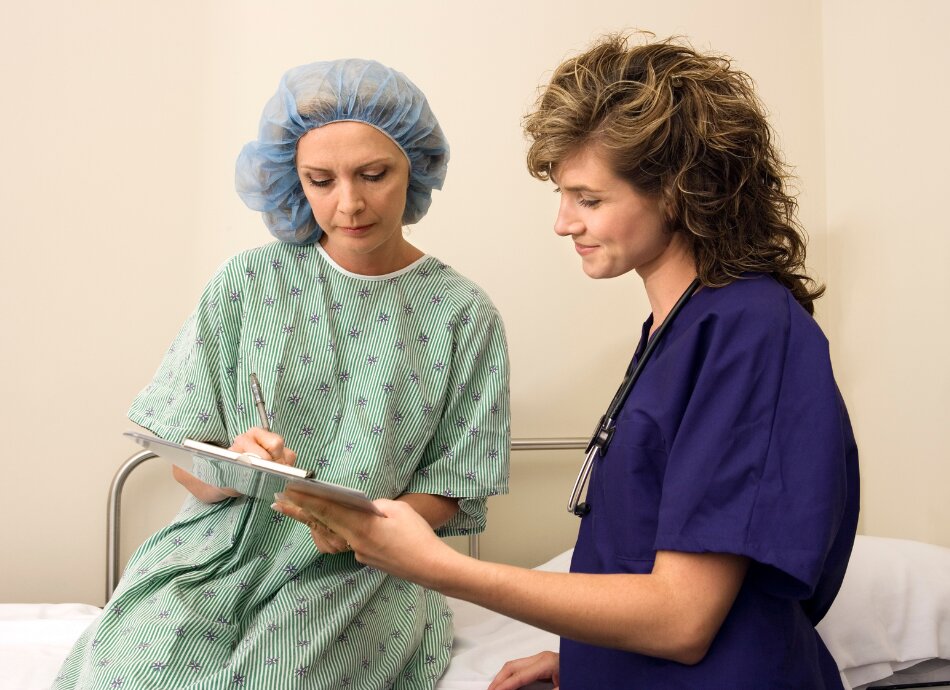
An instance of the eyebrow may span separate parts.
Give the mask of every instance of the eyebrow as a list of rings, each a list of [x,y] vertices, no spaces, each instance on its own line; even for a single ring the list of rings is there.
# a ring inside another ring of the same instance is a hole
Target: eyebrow
[[[361,170],[381,163],[386,164],[392,164],[394,159],[391,157],[382,157],[359,165],[354,168],[356,170]],[[332,172],[332,170],[328,168],[301,163],[297,166],[303,170],[318,172]]]
[[[577,192],[585,192],[589,193],[598,194],[603,193],[604,190],[600,190],[589,187],[585,185],[571,185],[567,186],[561,186],[562,191]]]
[[[552,172],[549,176],[551,182],[558,186],[561,191],[578,192],[585,192],[597,194],[603,193],[604,190],[600,190],[589,187],[585,185],[560,185],[556,179],[554,174]]]

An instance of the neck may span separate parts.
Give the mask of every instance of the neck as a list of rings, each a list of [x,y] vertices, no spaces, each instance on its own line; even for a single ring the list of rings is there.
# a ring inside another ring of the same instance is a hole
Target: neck
[[[683,254],[680,260],[666,262],[652,270],[640,273],[644,284],[651,307],[653,319],[650,335],[663,323],[678,300],[697,275],[695,263],[688,254]]]
[[[319,240],[320,244],[337,265],[352,273],[367,276],[379,276],[394,272],[406,267],[423,256],[423,252],[402,238],[401,242],[394,243],[389,246],[381,247],[370,253],[362,253],[341,251],[339,247],[332,245],[325,233]]]

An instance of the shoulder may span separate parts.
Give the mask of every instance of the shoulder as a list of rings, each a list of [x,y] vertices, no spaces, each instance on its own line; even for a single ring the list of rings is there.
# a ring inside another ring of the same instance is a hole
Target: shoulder
[[[752,315],[763,317],[788,311],[787,298],[791,293],[770,276],[762,274],[748,274],[722,287],[714,288],[704,288],[703,292],[709,292],[709,305],[712,310],[724,316],[741,315],[745,316]]]
[[[278,241],[274,241],[263,245],[242,251],[231,257],[222,264],[222,270],[245,277],[250,277],[249,272],[259,273],[265,269],[276,271],[287,268],[304,261],[312,260],[312,256],[316,251],[312,246],[296,245]]]
[[[267,282],[280,274],[297,273],[308,263],[314,261],[315,250],[310,246],[296,245],[275,241],[264,245],[241,251],[228,258],[220,265],[208,285],[229,292],[237,291],[241,292],[261,282]]]
[[[256,272],[265,267],[275,268],[287,264],[300,252],[309,250],[309,247],[303,247],[276,241],[260,246],[241,251],[225,259],[219,266],[212,276],[212,280],[218,280],[236,277],[249,277],[249,272]]]
[[[693,296],[681,315],[682,323],[674,323],[670,333],[668,347],[680,350],[684,348],[695,356],[704,359],[714,356],[724,358],[729,361],[740,359],[748,365],[771,358],[783,359],[790,348],[806,350],[814,356],[827,357],[828,341],[815,320],[796,301],[790,291],[768,275],[748,274],[742,278],[720,288],[704,288]]]
[[[703,289],[708,293],[702,301],[704,308],[703,320],[712,320],[727,328],[739,327],[745,331],[775,336],[786,334],[793,330],[825,339],[816,321],[795,299],[791,292],[772,277],[764,274],[749,274],[721,288]]]
[[[500,319],[497,309],[491,299],[480,286],[451,267],[434,257],[431,257],[444,296],[459,313],[478,313],[491,316]]]

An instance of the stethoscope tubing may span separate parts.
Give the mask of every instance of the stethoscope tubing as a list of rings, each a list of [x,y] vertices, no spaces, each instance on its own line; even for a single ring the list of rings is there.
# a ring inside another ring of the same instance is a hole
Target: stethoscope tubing
[[[590,477],[595,458],[605,455],[616,428],[615,419],[628,398],[633,387],[666,331],[689,299],[701,287],[701,281],[697,276],[682,294],[654,335],[647,343],[641,356],[633,367],[632,373],[628,366],[628,372],[613,398],[604,415],[600,418],[587,446],[585,458],[573,488],[567,510],[582,518],[591,510],[588,502],[579,502]]]
[[[662,323],[653,337],[649,339],[642,355],[638,360],[631,375],[625,378],[610,404],[604,416],[608,422],[612,424],[614,419],[625,403],[634,385],[639,378],[661,339],[683,307],[693,294],[698,290],[701,285],[700,279],[696,277],[678,299],[668,316]],[[607,448],[605,444],[602,451],[606,452]]]

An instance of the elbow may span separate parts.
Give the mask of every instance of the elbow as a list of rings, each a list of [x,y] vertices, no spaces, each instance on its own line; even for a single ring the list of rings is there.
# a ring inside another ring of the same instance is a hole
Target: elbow
[[[749,560],[743,557],[727,554],[692,554],[665,552],[658,552],[653,575],[656,583],[653,596],[644,600],[654,603],[644,623],[654,623],[648,628],[650,635],[643,642],[653,648],[644,653],[685,665],[694,666],[704,661],[715,641],[723,624],[727,618],[744,580]],[[640,638],[645,637],[646,630],[640,630]]]
[[[689,616],[684,619],[675,634],[670,637],[670,653],[667,658],[678,663],[691,666],[700,663],[706,656],[718,632],[721,621],[718,620],[714,622],[701,616]]]
[[[712,639],[697,639],[692,641],[684,642],[671,649],[669,654],[666,658],[670,660],[684,665],[691,666],[698,664],[704,659],[711,645]]]
[[[709,650],[715,638],[716,631],[701,625],[688,626],[688,625],[667,629],[664,633],[653,638],[653,647],[645,650],[642,645],[631,645],[627,647],[629,651],[641,653],[685,665],[692,666],[702,662]]]

